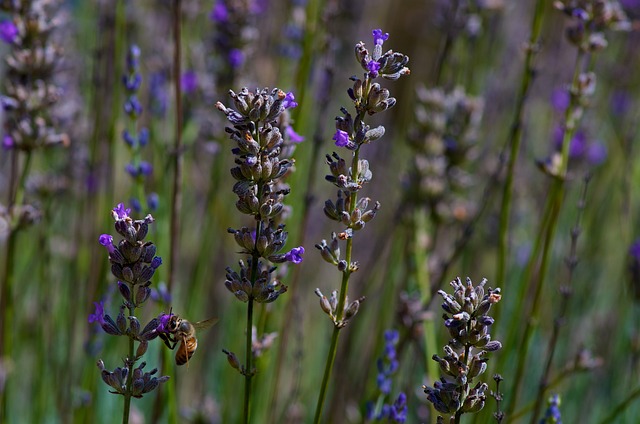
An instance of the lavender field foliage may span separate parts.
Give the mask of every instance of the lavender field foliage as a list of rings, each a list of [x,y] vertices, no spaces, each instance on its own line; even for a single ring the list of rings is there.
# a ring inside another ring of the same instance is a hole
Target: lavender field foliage
[[[640,412],[640,161],[636,161],[640,94],[640,2],[635,0],[435,0],[431,1],[241,0],[0,0],[1,137],[0,156],[0,423],[486,423],[633,423]],[[216,317],[216,325],[189,335],[179,319],[195,324]]]

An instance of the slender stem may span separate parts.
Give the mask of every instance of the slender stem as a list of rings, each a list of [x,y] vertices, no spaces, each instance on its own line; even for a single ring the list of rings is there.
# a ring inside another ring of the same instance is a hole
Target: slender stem
[[[512,398],[509,404],[507,416],[511,415],[515,408],[523,381],[524,372],[528,351],[531,341],[534,328],[537,324],[542,289],[545,282],[552,242],[557,224],[560,209],[562,205],[564,194],[564,184],[568,163],[569,146],[576,129],[580,115],[577,94],[573,94],[565,115],[565,129],[562,142],[562,156],[560,166],[557,171],[557,175],[552,184],[551,192],[549,196],[545,216],[548,216],[548,224],[545,231],[541,229],[539,234],[543,234],[544,241],[539,268],[537,274],[537,281],[534,280],[535,292],[531,307],[518,351],[518,359],[515,377],[511,392]],[[578,83],[584,52],[579,50],[576,59],[571,89],[573,93],[579,93]],[[538,257],[533,255],[530,259],[530,265],[534,264]]]
[[[554,322],[552,334],[548,347],[548,352],[543,373],[540,378],[534,407],[530,423],[535,424],[538,415],[542,405],[548,384],[551,367],[559,338],[560,330],[563,323],[568,306],[571,293],[570,287],[573,277],[577,261],[576,253],[577,249],[577,239],[580,232],[580,223],[586,200],[586,195],[590,177],[588,175],[584,180],[583,188],[578,206],[578,210],[575,227],[571,230],[571,243],[569,256],[567,258],[568,276],[566,280],[566,284],[560,288],[562,299],[558,314]]]
[[[520,149],[524,116],[524,106],[535,75],[534,62],[538,47],[545,1],[541,0],[536,0],[535,10],[532,23],[530,38],[526,51],[525,65],[515,110],[514,116],[509,135],[508,143],[509,147],[509,156],[506,179],[503,189],[502,203],[500,215],[497,274],[497,280],[504,287],[507,283],[506,267],[509,249],[508,236],[515,167]]]
[[[345,306],[348,289],[349,280],[351,273],[350,265],[352,256],[353,238],[349,237],[346,243],[345,258],[348,267],[342,273],[342,279],[340,293],[336,311],[335,322],[330,348],[327,357],[323,379],[316,407],[314,419],[315,424],[319,423],[322,415],[322,411],[327,391],[329,381],[335,360],[339,333],[342,327],[341,323]],[[351,178],[355,181],[358,177],[359,147],[353,154],[351,170]],[[356,206],[357,200],[357,192],[353,191],[350,195],[349,213],[352,214]],[[362,118],[359,114],[357,118]]]
[[[640,396],[640,386],[633,391],[621,402],[620,402],[606,418],[600,421],[601,424],[607,424],[615,422],[619,415],[633,402]]]
[[[329,380],[331,375],[337,351],[338,339],[341,329],[338,325],[334,325],[329,352],[328,353],[320,391],[316,407],[314,419],[314,424],[319,424],[322,416],[322,411],[327,392]],[[343,274],[341,288],[341,289],[348,286],[349,274],[346,270]],[[342,319],[342,314],[339,306],[337,310],[336,322]],[[351,238],[347,242],[347,251],[350,252],[351,242]],[[341,305],[345,305],[343,301]],[[340,300],[342,302],[342,295]]]
[[[132,397],[133,375],[134,365],[135,364],[134,341],[133,337],[129,336],[129,351],[128,356],[126,360],[127,364],[126,365],[129,369],[128,376],[127,374],[126,391],[124,397],[124,406],[122,424],[128,424],[129,420],[131,399]],[[129,317],[134,316],[135,306],[131,305],[129,308]]]
[[[182,99],[180,78],[181,76],[181,0],[174,0],[173,7],[173,27],[174,45],[173,72],[175,95],[175,135],[173,155],[174,163],[174,174],[172,192],[171,210],[170,231],[170,250],[167,281],[168,290],[171,291],[175,280],[176,267],[180,227],[180,215],[182,196],[183,163],[182,156]]]
[[[245,379],[244,398],[243,421],[246,424],[250,423],[250,409],[251,405],[250,401],[252,377],[253,377],[252,364],[252,337],[253,315],[253,311],[254,303],[251,297],[248,302],[246,332],[246,349],[245,353],[246,357],[245,362]]]

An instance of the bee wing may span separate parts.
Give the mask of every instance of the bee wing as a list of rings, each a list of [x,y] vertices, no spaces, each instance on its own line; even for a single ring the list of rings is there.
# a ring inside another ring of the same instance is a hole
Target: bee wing
[[[211,318],[206,320],[200,321],[191,324],[195,327],[195,329],[203,330],[208,328],[212,326],[218,322],[218,318]]]

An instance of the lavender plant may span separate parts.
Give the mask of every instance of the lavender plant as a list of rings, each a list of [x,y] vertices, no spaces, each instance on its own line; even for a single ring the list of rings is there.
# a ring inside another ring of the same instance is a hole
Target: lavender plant
[[[384,339],[385,343],[382,356],[376,362],[378,372],[376,380],[377,389],[379,393],[376,401],[368,401],[365,406],[365,422],[372,422],[405,423],[407,416],[407,398],[404,392],[400,392],[393,403],[386,403],[391,392],[393,380],[391,379],[398,369],[399,365],[397,357],[396,348],[399,338],[399,334],[397,330],[388,330],[384,332]]]
[[[559,394],[555,394],[550,396],[548,400],[548,404],[547,409],[543,418],[539,422],[539,424],[562,424],[562,419],[560,410],[561,400]]]
[[[331,175],[326,176],[327,181],[338,187],[336,202],[327,199],[323,210],[327,217],[344,225],[345,229],[338,234],[332,233],[330,243],[325,240],[316,245],[325,261],[336,267],[342,275],[340,292],[334,290],[329,299],[317,288],[315,292],[320,298],[320,306],[333,322],[334,328],[316,409],[314,423],[320,423],[325,397],[335,358],[340,331],[358,311],[362,298],[349,302],[347,295],[350,275],[358,270],[358,263],[352,259],[353,238],[356,232],[362,230],[368,222],[372,220],[380,207],[380,203],[376,201],[370,209],[371,198],[357,196],[365,183],[371,181],[373,175],[367,160],[360,158],[360,148],[380,138],[385,134],[384,125],[372,128],[364,122],[364,118],[386,110],[396,105],[396,99],[390,96],[390,91],[373,80],[379,77],[395,81],[403,75],[408,75],[410,71],[406,65],[410,59],[406,55],[390,50],[383,54],[382,45],[389,38],[389,34],[377,29],[372,32],[375,46],[371,55],[363,42],[357,43],[355,47],[356,59],[365,71],[363,79],[352,77],[353,85],[347,92],[354,104],[356,114],[354,118],[345,108],[340,108],[344,116],[336,117],[336,131],[333,138],[337,147],[346,148],[352,157],[350,165],[336,152],[326,156]],[[341,256],[340,242],[346,242],[344,260]]]
[[[153,173],[153,166],[148,162],[142,159],[142,148],[149,143],[149,131],[146,127],[138,128],[138,121],[143,110],[142,106],[138,98],[138,92],[141,86],[142,80],[139,63],[140,49],[137,45],[131,45],[128,50],[126,58],[126,72],[122,78],[124,88],[127,95],[124,105],[124,110],[128,119],[126,127],[122,133],[122,137],[131,155],[131,161],[125,166],[125,170],[133,180],[133,194],[130,199],[130,205],[135,212],[140,213],[142,209],[141,199],[146,199],[146,210],[153,211],[157,208],[158,200],[158,195],[154,193],[145,194],[144,180]]]
[[[0,2],[0,10],[9,16],[0,23],[0,38],[11,47],[5,61],[6,69],[2,96],[0,100],[5,116],[3,124],[2,148],[13,153],[12,170],[7,185],[8,198],[6,207],[0,206],[7,224],[8,237],[4,260],[3,273],[0,280],[0,315],[2,319],[0,326],[0,358],[10,358],[15,354],[12,350],[14,334],[20,326],[14,324],[14,306],[16,302],[14,291],[15,280],[14,267],[18,232],[38,220],[40,213],[37,208],[25,201],[25,187],[31,168],[35,151],[50,147],[69,144],[68,136],[58,130],[56,121],[52,112],[60,98],[60,89],[53,81],[62,57],[62,49],[53,39],[59,24],[57,13],[58,3],[44,0],[20,2],[6,0]],[[7,390],[2,390],[0,420],[4,419],[7,408]]]
[[[460,423],[462,414],[479,412],[484,406],[486,399],[487,384],[476,379],[487,370],[487,353],[499,350],[503,346],[498,340],[491,340],[489,327],[494,323],[494,319],[487,314],[492,306],[501,300],[500,288],[490,289],[485,293],[484,287],[487,281],[483,279],[476,287],[468,277],[465,286],[459,278],[450,283],[454,290],[453,296],[441,290],[437,292],[445,299],[442,305],[444,323],[452,339],[444,346],[445,356],[433,355],[433,360],[438,363],[443,374],[439,381],[435,381],[433,387],[423,387],[428,399],[439,413],[449,415],[449,423]],[[444,422],[444,417],[438,416],[438,422]]]
[[[507,415],[510,416],[513,412],[518,399],[524,378],[525,365],[536,319],[539,313],[541,296],[547,274],[551,249],[566,189],[565,183],[571,176],[569,172],[569,157],[571,141],[577,130],[590,98],[595,93],[596,77],[594,70],[596,54],[608,46],[604,31],[611,30],[629,30],[629,22],[623,10],[616,0],[586,0],[580,1],[566,0],[554,2],[555,7],[570,17],[572,21],[566,32],[567,37],[576,50],[576,58],[570,90],[570,102],[564,113],[563,136],[560,146],[545,159],[538,162],[539,167],[544,173],[552,178],[540,227],[523,279],[527,284],[530,280],[533,285],[521,284],[516,314],[520,316],[525,298],[530,304],[529,309],[525,316],[530,316],[523,331],[514,327],[507,341],[508,346],[516,342],[512,340],[519,338],[518,357]],[[533,292],[533,296],[526,296],[526,291]]]
[[[136,309],[140,307],[149,299],[151,280],[157,268],[162,264],[162,259],[156,255],[156,247],[151,241],[144,241],[155,218],[148,214],[143,220],[134,220],[129,216],[130,210],[121,203],[113,209],[112,214],[115,221],[115,230],[122,238],[117,245],[113,245],[113,236],[106,234],[99,236],[99,243],[107,249],[112,273],[118,280],[117,284],[118,290],[123,299],[119,312],[115,320],[104,312],[104,302],[95,302],[95,312],[89,316],[89,323],[97,322],[106,333],[115,336],[126,336],[129,340],[128,352],[123,360],[124,366],[109,371],[102,360],[97,362],[103,381],[111,388],[110,393],[124,395],[123,424],[129,423],[131,398],[139,398],[157,388],[159,384],[169,380],[168,376],[155,377],[157,368],[145,373],[146,362],[141,362],[136,369],[136,364],[146,352],[150,341],[157,337],[162,324],[158,318],[153,318],[143,327],[136,315]]]
[[[238,197],[236,208],[243,214],[251,216],[255,221],[255,227],[244,227],[227,230],[233,235],[243,254],[247,255],[247,261],[239,261],[239,273],[228,266],[225,285],[239,300],[247,304],[245,365],[241,365],[234,353],[225,350],[230,364],[245,377],[243,422],[250,423],[251,388],[252,378],[255,374],[253,343],[253,323],[254,303],[272,303],[288,288],[273,277],[276,267],[269,264],[289,262],[301,264],[304,247],[296,247],[285,253],[280,253],[286,243],[287,233],[283,224],[276,224],[278,218],[285,208],[283,201],[290,191],[288,187],[279,186],[280,180],[294,164],[294,160],[281,157],[283,146],[283,137],[276,124],[286,109],[297,106],[293,94],[277,89],[257,89],[253,91],[243,88],[239,93],[229,90],[235,109],[228,108],[219,101],[215,106],[225,114],[232,126],[225,129],[236,146],[232,149],[237,167],[231,168],[231,174],[237,181],[232,190]]]

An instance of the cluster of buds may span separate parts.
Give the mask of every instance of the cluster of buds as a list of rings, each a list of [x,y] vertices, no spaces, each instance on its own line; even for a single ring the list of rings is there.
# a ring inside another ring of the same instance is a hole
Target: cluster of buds
[[[572,25],[567,29],[566,34],[569,41],[582,51],[590,53],[596,52],[606,48],[607,44],[604,32],[608,30],[619,31],[627,31],[631,29],[631,24],[618,0],[560,0],[553,3],[555,7],[573,19]]]
[[[332,292],[330,298],[323,295],[320,289],[316,288],[315,292],[320,299],[320,307],[331,319],[337,328],[341,328],[345,327],[350,319],[354,317],[357,313],[361,303],[366,299],[362,297],[351,302],[349,302],[348,296],[346,296],[342,313],[338,315],[338,309],[339,303],[338,294],[337,290]],[[338,316],[343,317],[338,320]]]
[[[143,369],[146,365],[146,362],[142,362],[138,367],[134,369],[132,379],[131,396],[137,398],[142,398],[144,394],[152,391],[162,383],[166,382],[169,378],[168,376],[154,377],[158,370],[154,369],[148,372],[144,372]],[[118,367],[112,372],[106,370],[103,361],[99,360],[97,364],[101,372],[103,381],[113,389],[110,393],[123,395],[127,395],[127,381],[129,374],[129,367]]]
[[[138,130],[137,123],[143,109],[137,95],[142,82],[139,63],[140,53],[139,46],[131,45],[128,50],[126,57],[126,72],[122,78],[124,88],[127,95],[124,105],[124,109],[129,121],[127,127],[122,133],[122,138],[131,153],[132,159],[125,167],[126,171],[134,181],[137,193],[130,200],[130,204],[134,211],[141,212],[142,208],[140,197],[144,196],[144,180],[153,174],[153,167],[150,163],[141,159],[142,148],[149,143],[149,131],[144,127]],[[146,196],[147,208],[152,211],[158,208],[158,194],[150,193]]]
[[[241,253],[248,256],[247,261],[239,261],[239,272],[227,267],[225,286],[238,300],[245,302],[272,303],[288,289],[281,283],[276,268],[268,263],[302,263],[303,246],[294,248],[285,253],[281,253],[286,243],[288,235],[282,222],[287,209],[283,202],[290,189],[283,181],[291,172],[295,161],[291,158],[297,142],[303,141],[291,128],[287,109],[297,107],[294,96],[279,89],[257,89],[253,91],[243,88],[239,93],[229,90],[235,108],[229,108],[218,102],[215,106],[225,114],[232,126],[224,128],[236,145],[231,151],[235,156],[235,167],[231,169],[231,174],[236,180],[232,191],[237,195],[236,207],[241,213],[252,216],[256,225],[252,228],[228,229],[241,249]],[[253,338],[255,348],[251,355],[256,356],[271,345],[272,337],[267,335],[261,340],[256,333]],[[234,353],[225,351],[231,366],[247,377],[252,376],[255,370],[241,367]]]
[[[465,169],[473,159],[478,127],[482,118],[483,104],[481,99],[469,96],[461,88],[457,88],[448,93],[439,88],[427,89],[421,87],[417,90],[416,125],[409,134],[410,146],[413,150],[412,166],[406,184],[410,199],[417,205],[426,206],[433,220],[437,222],[465,222],[473,215],[474,203],[469,196],[469,189],[473,179]]]
[[[439,381],[434,382],[434,387],[423,387],[428,399],[438,412],[457,417],[465,413],[479,412],[485,406],[487,383],[477,382],[473,387],[474,379],[486,371],[488,358],[484,357],[487,353],[499,350],[502,346],[500,342],[491,339],[489,328],[495,320],[487,315],[492,305],[501,300],[500,289],[490,289],[485,293],[484,286],[487,280],[483,279],[476,287],[468,277],[466,285],[458,278],[450,283],[454,290],[453,296],[441,290],[438,293],[443,297],[444,323],[452,338],[444,348],[445,357],[434,355],[433,360],[439,363],[443,375]]]
[[[117,286],[123,301],[115,320],[109,315],[104,313],[104,302],[95,302],[95,312],[89,316],[89,323],[97,322],[107,334],[118,336],[126,336],[138,343],[134,356],[124,358],[124,368],[116,368],[112,373],[106,370],[102,361],[98,362],[104,382],[115,389],[114,393],[139,397],[144,393],[154,389],[160,383],[166,381],[169,377],[151,378],[156,370],[146,373],[142,373],[143,364],[133,371],[133,366],[146,352],[150,341],[158,337],[159,319],[155,317],[143,327],[134,313],[135,309],[143,304],[149,299],[151,292],[151,280],[156,270],[162,263],[161,257],[156,256],[156,246],[150,241],[144,241],[149,231],[149,225],[155,221],[150,214],[141,220],[133,220],[129,215],[130,211],[121,203],[111,211],[115,222],[115,230],[122,238],[115,246],[112,235],[104,234],[99,237],[99,243],[107,249],[112,273],[118,279]],[[125,314],[125,309],[129,311],[128,317]]]
[[[51,112],[52,108],[60,99],[60,89],[52,81],[62,56],[62,49],[51,39],[62,22],[56,15],[56,2],[41,0],[27,2],[7,1],[0,2],[0,10],[8,13],[11,19],[0,21],[0,38],[11,46],[11,52],[6,59],[7,73],[5,80],[5,93],[2,97],[1,103],[7,117],[4,127],[3,148],[8,149],[18,149],[24,151],[30,151],[37,148],[69,144],[69,137],[57,130],[55,119]]]

